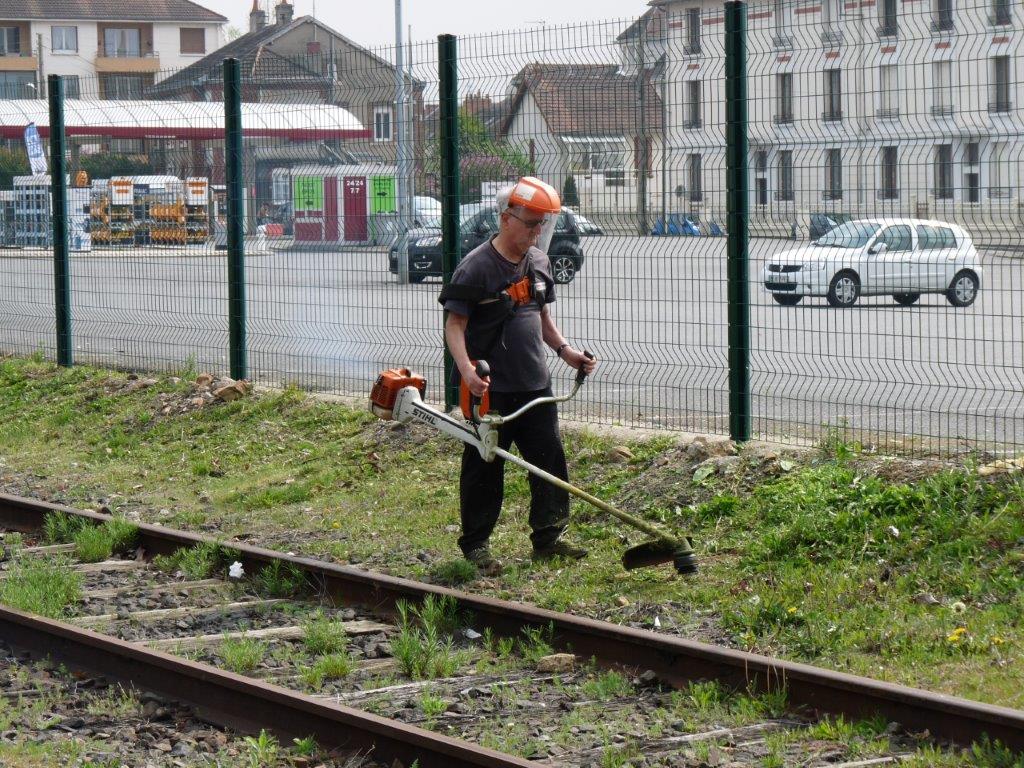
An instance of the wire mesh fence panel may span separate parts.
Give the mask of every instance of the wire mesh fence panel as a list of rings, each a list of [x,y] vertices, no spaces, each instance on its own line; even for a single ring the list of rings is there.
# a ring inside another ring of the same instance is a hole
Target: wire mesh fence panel
[[[684,85],[678,74],[667,66],[667,49],[677,44],[652,11],[639,20],[622,20],[459,39],[459,70],[463,133],[476,132],[496,146],[490,151],[508,162],[507,179],[530,172],[559,189],[565,207],[549,250],[556,281],[553,314],[567,339],[594,352],[601,360],[599,371],[578,400],[562,407],[573,418],[677,429],[727,430],[724,304],[724,240],[721,236],[725,209],[705,203],[718,180],[704,174],[700,149],[678,152],[674,143],[698,115],[679,116],[668,108]],[[466,164],[476,159],[468,136],[463,139],[463,185],[470,202],[479,188],[482,204],[490,206],[494,184],[467,179]],[[555,360],[551,368],[565,387],[574,372]]]
[[[751,281],[756,429],[763,435],[851,439],[943,453],[1019,447],[1024,441],[1024,373],[1019,182],[1021,119],[1013,100],[1020,77],[1017,44],[1011,41],[1012,10],[1000,1],[866,2],[782,0],[751,4],[749,16],[750,134],[753,196]]]
[[[1016,450],[1024,443],[1024,343],[1020,179],[1022,122],[1019,110],[1018,10],[1002,1],[769,0],[746,7],[750,355],[754,436],[815,442],[847,439],[917,451]],[[428,375],[431,400],[442,398],[441,222],[442,172],[438,46],[434,41],[368,50],[312,22],[260,27],[178,71],[159,70],[159,59],[118,39],[103,42],[104,73],[65,81],[74,359],[132,368],[229,370],[228,242],[224,59],[237,59],[241,73],[241,236],[244,247],[249,376],[264,382],[364,395],[381,368],[407,365]],[[563,205],[549,251],[557,299],[551,310],[567,339],[601,358],[599,372],[564,413],[579,420],[728,434],[730,426],[725,17],[720,6],[655,4],[639,18],[464,37],[458,40],[459,254],[463,256],[499,231],[495,193],[524,175],[536,175],[560,191]],[[2,103],[6,152],[0,158],[4,229],[0,283],[0,346],[5,352],[54,354],[53,239],[48,178],[29,173],[21,132],[33,122],[47,140],[47,101],[18,92]],[[552,356],[557,391],[574,373]]]
[[[243,121],[248,230],[257,235],[258,248],[247,253],[250,347],[253,375],[263,380],[362,394],[383,367],[411,366],[425,373],[435,385],[442,380],[441,320],[435,292],[420,286],[417,274],[412,285],[396,286],[391,249],[397,242],[402,214],[413,240],[435,238],[441,211],[435,188],[424,186],[421,171],[425,155],[436,155],[434,118],[427,108],[437,102],[437,43],[403,46],[400,67],[393,48],[369,51],[337,35],[327,39],[279,57],[261,57],[258,63],[243,59],[243,89],[259,102],[258,120]],[[407,185],[417,171],[421,183]]]

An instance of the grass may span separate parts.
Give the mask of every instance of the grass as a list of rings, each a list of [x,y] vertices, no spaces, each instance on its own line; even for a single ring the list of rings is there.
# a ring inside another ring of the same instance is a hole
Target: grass
[[[591,551],[586,561],[559,568],[514,564],[486,590],[488,594],[615,621],[635,621],[634,609],[650,627],[655,615],[700,639],[725,640],[746,649],[1009,706],[1024,707],[1024,553],[1024,489],[1019,475],[982,478],[969,466],[953,466],[907,482],[879,475],[883,463],[847,442],[838,428],[787,471],[773,476],[741,456],[736,473],[693,480],[695,465],[667,438],[624,441],[633,458],[611,462],[608,451],[624,442],[585,432],[566,433],[566,449],[573,481],[603,499],[693,536],[702,571],[695,578],[678,578],[668,566],[624,573],[618,563],[624,544],[640,540],[601,513],[573,501],[571,536]],[[123,374],[81,366],[61,369],[38,358],[0,360],[0,443],[7,473],[62,479],[43,489],[73,505],[95,507],[102,497],[114,510],[129,503],[146,521],[201,529],[225,541],[242,535],[263,546],[386,570],[395,575],[460,585],[475,576],[457,563],[459,446],[424,429],[390,430],[360,409],[317,401],[291,389],[166,417],[153,404],[157,395],[186,399],[187,385],[164,378],[148,390],[124,393]],[[528,552],[528,483],[524,472],[508,468],[504,510],[490,545],[496,556],[513,564]],[[229,564],[216,551],[199,548],[182,554],[174,566],[199,579]],[[47,536],[73,541],[57,519],[47,522]],[[266,575],[271,587],[286,588],[289,574]],[[412,620],[410,638],[424,629]],[[443,647],[443,631],[432,642]]]
[[[76,557],[83,562],[99,562],[111,558],[114,553],[126,553],[133,545],[138,533],[138,527],[120,518],[114,518],[101,525],[87,525],[78,529],[73,535]]]
[[[47,560],[34,558],[18,558],[12,562],[6,578],[0,581],[0,603],[27,612],[58,619],[70,615],[72,606],[76,605],[81,598],[82,590],[82,578],[62,559]]]
[[[222,642],[219,649],[219,653],[227,669],[238,674],[247,674],[255,670],[263,660],[268,646],[260,641],[250,638],[229,638]]]
[[[171,572],[181,570],[189,579],[196,580],[207,579],[225,568],[234,558],[230,550],[221,544],[214,542],[202,542],[192,547],[178,549],[170,555],[161,555],[154,558],[154,564],[160,569]]]
[[[421,606],[415,606],[405,601],[398,601],[397,606],[399,612],[398,633],[391,640],[392,652],[402,672],[412,679],[428,679],[452,676],[465,660],[465,654],[456,650],[450,632],[456,628],[457,616],[454,601],[446,596],[438,599],[428,595]]]
[[[319,612],[305,621],[303,625],[304,630],[303,643],[309,653],[316,656],[327,654],[336,654],[345,650],[348,645],[348,639],[343,626],[340,622],[332,621]]]
[[[303,669],[300,674],[306,684],[315,689],[320,689],[326,680],[336,680],[348,677],[355,668],[355,663],[352,658],[345,653],[329,653],[316,659],[311,666]]]

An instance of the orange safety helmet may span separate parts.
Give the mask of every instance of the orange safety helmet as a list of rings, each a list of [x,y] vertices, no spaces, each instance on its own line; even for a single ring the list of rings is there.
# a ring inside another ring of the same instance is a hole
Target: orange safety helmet
[[[552,186],[534,177],[527,176],[521,178],[513,188],[508,201],[508,207],[521,206],[538,213],[553,214],[559,213],[561,209],[561,203],[559,194]]]

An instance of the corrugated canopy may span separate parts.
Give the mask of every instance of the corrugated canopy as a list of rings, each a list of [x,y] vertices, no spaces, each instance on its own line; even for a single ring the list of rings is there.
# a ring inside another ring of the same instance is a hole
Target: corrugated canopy
[[[224,106],[222,102],[85,100],[67,99],[64,104],[66,136],[104,136],[123,138],[221,139],[224,135]],[[370,139],[372,135],[350,111],[333,105],[316,104],[242,103],[243,133],[245,137],[275,137],[295,140]],[[48,102],[44,99],[0,100],[0,137],[20,138],[26,126],[34,121],[42,137],[49,134]]]

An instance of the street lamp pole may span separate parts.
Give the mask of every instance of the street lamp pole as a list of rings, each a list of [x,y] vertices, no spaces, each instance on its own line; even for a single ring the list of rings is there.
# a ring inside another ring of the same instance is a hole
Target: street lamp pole
[[[409,284],[408,231],[409,210],[407,202],[409,198],[408,181],[409,174],[405,130],[406,116],[405,111],[406,97],[404,64],[403,60],[404,50],[402,30],[402,0],[395,0],[395,86],[394,133],[396,141],[396,167],[397,240],[398,282],[402,284]]]

